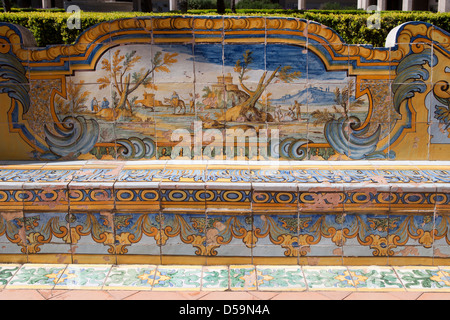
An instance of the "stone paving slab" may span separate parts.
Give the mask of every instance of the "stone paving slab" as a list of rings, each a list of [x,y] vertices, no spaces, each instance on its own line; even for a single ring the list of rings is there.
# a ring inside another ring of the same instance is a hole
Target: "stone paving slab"
[[[126,290],[55,290],[33,289],[4,289],[0,291],[0,300],[144,300],[148,301],[152,300],[158,303],[162,300],[169,300],[172,304],[175,300],[184,301],[198,301],[206,304],[210,301],[215,301],[215,306],[221,303],[230,303],[230,301],[294,301],[305,300],[309,301],[316,300],[381,300],[385,301],[416,300],[450,300],[450,293],[434,292],[359,292],[337,291],[268,292],[252,291],[214,291],[210,292],[202,291],[164,291],[160,292],[152,291]]]

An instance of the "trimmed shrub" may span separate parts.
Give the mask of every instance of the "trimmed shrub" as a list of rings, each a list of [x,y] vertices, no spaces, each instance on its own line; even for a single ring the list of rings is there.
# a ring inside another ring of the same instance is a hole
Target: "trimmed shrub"
[[[323,11],[317,10],[252,9],[238,9],[236,15],[280,16],[300,18],[317,22],[329,27],[341,35],[344,41],[349,44],[370,44],[377,47],[383,46],[388,33],[395,27],[409,21],[420,21],[427,22],[448,31],[450,23],[450,13],[411,12],[385,11],[380,13],[381,21],[381,29],[370,29],[367,25],[367,20],[370,14],[362,10]],[[101,13],[81,12],[81,29],[68,29],[67,23],[70,13],[55,11],[45,11],[25,11],[6,13],[0,13],[0,21],[12,23],[26,27],[34,34],[38,46],[42,46],[54,44],[69,44],[74,42],[80,34],[84,30],[98,23],[115,19],[142,16],[164,16],[180,14],[180,12],[160,13],[122,12]],[[198,15],[215,15],[215,9],[208,9],[204,10],[189,10],[187,14]],[[227,10],[227,14],[231,14],[231,10]]]
[[[280,4],[271,2],[270,0],[241,0],[236,4],[236,8],[239,9],[251,8],[254,9],[281,9],[281,8]]]

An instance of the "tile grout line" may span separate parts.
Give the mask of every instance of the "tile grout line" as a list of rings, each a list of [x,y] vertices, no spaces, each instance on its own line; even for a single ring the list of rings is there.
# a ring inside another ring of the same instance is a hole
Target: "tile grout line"
[[[15,273],[8,281],[6,285],[4,286],[3,290],[5,289],[10,290],[6,288],[8,287],[7,286],[11,284],[11,280],[12,282],[13,280],[14,279],[17,274],[18,276],[19,271],[23,268],[25,264],[21,264],[17,271]]]
[[[59,281],[63,276],[66,270],[68,269],[69,265],[70,264],[66,264],[64,268],[60,274],[57,280],[55,278],[54,282],[53,280],[54,284],[51,290],[54,290],[56,286],[59,282]],[[56,283],[55,281],[56,280]]]
[[[255,285],[255,291],[257,291],[258,293],[259,289],[258,276],[258,272],[259,270],[257,265],[254,265],[254,269]]]
[[[228,273],[228,288],[224,291],[229,292],[233,291],[231,289],[231,271],[230,267],[232,266],[228,265],[227,267]]]
[[[305,292],[310,292],[310,290],[306,277],[304,269],[304,266],[300,265],[300,268],[302,272],[303,277],[305,284]]]
[[[424,293],[425,292],[421,292],[420,295],[414,300],[419,300]]]
[[[47,299],[41,292],[43,290],[48,290],[46,289],[36,289],[36,290],[39,294],[45,298],[45,300],[52,300],[53,298],[63,294],[67,291],[71,291],[70,290],[60,289],[51,289],[50,291],[50,295]],[[53,292],[57,290],[65,291],[63,292],[57,293],[53,295]]]
[[[202,291],[203,287],[203,282],[204,268],[206,267],[202,266],[201,267],[201,271],[200,280],[200,284],[199,291],[202,292],[203,290]]]
[[[348,297],[357,292],[358,291],[353,291],[355,292],[348,292],[348,294],[344,297],[341,299],[339,300],[347,300]]]
[[[356,282],[355,284],[354,278],[349,268],[349,266],[345,266],[347,272],[351,280],[351,282],[355,293],[357,291]],[[342,299],[343,300],[346,298]]]
[[[135,291],[124,297],[119,300],[123,300],[128,299],[132,296],[141,292],[143,291],[139,290],[135,290]],[[111,293],[111,291],[108,291],[108,294],[114,297]]]
[[[152,281],[151,289],[148,291],[153,291],[155,283],[156,275],[159,269],[160,265],[156,265],[154,271],[154,273]]]
[[[391,266],[391,267],[397,278],[400,282],[401,283],[403,288],[405,292],[409,292],[409,291],[406,287],[403,281],[402,280],[402,279],[398,273],[395,267],[393,266]]]
[[[38,289],[34,290],[45,299],[43,300],[46,300],[47,301],[51,299],[51,297],[48,298],[43,295],[40,291],[41,290],[36,290]],[[54,290],[49,290],[52,291]]]
[[[140,293],[141,292],[143,291],[139,290],[136,290],[138,291],[134,292],[128,296],[123,298],[124,299],[120,299],[123,300],[128,299],[133,296]]]
[[[276,297],[280,295],[280,292],[277,292],[275,295],[268,299],[268,300],[272,300]],[[301,292],[303,291],[299,291],[297,292]]]
[[[10,282],[12,280],[22,267],[24,265],[19,264],[18,267],[18,268],[14,273],[9,279],[5,285],[1,288],[1,290],[5,290],[7,286]]]
[[[114,266],[115,265],[110,265],[110,267],[104,279],[103,280],[102,287],[101,285],[101,290],[105,290],[106,292],[107,288],[105,288],[106,281],[108,280],[109,276],[111,273]]]

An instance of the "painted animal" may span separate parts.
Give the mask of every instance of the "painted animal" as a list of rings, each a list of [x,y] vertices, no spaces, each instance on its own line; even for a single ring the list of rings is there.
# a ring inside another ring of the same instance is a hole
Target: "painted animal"
[[[170,104],[171,107],[173,107],[173,114],[186,114],[186,106],[183,100],[182,100],[178,98],[168,99],[170,98],[165,98],[164,101],[166,104]]]

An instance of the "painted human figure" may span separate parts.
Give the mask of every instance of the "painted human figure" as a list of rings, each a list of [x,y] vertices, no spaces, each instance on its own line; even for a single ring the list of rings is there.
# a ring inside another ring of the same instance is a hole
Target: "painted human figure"
[[[174,91],[171,98],[172,106],[178,106],[179,98],[179,96],[176,91]]]
[[[91,102],[91,111],[94,112],[98,112],[99,108],[99,105],[97,99],[94,97]]]
[[[287,114],[287,117],[289,117],[288,121],[289,120],[294,120],[296,116],[295,115],[295,106],[290,106],[292,107],[288,107],[288,111],[289,110]]]
[[[297,102],[299,101],[295,100],[294,105],[296,116],[297,120],[301,120],[301,105]]]
[[[190,102],[190,108],[189,112],[191,113],[195,113],[195,99],[191,99]]]
[[[191,93],[190,93],[189,110],[190,113],[195,113],[195,96]]]
[[[102,109],[108,109],[109,107],[109,101],[105,98],[107,97],[104,97],[101,105]]]
[[[281,105],[277,105],[275,108],[275,117],[273,118],[278,119],[278,122],[281,122],[283,117],[283,114],[281,110]]]

